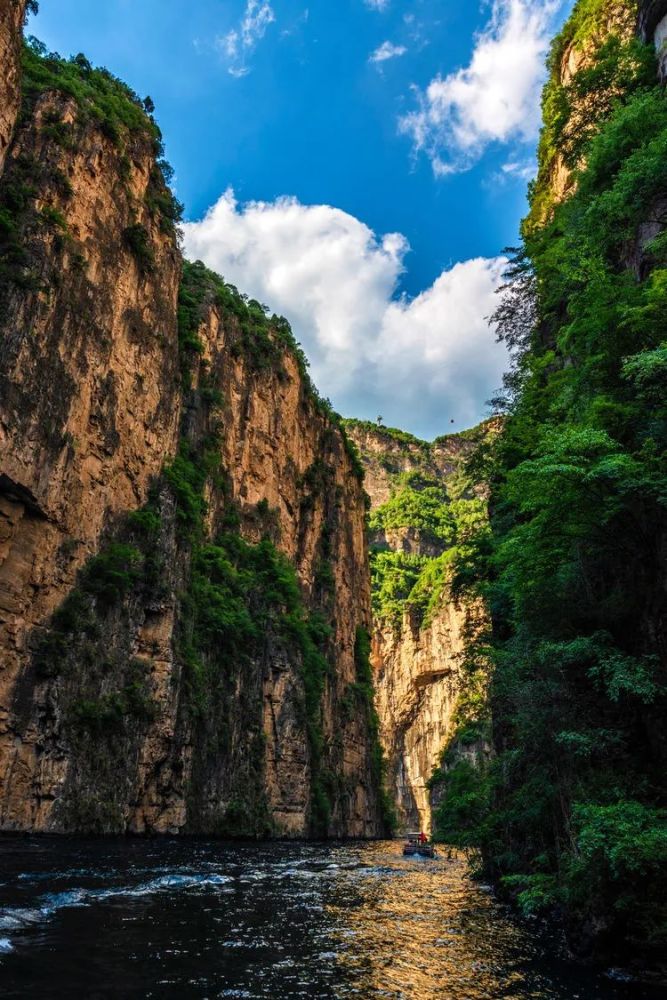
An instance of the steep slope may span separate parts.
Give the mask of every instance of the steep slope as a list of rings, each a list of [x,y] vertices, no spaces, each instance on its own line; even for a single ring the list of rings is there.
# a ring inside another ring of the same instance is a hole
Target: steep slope
[[[23,50],[23,106],[0,184],[0,679],[0,826],[4,829],[364,836],[381,833],[379,763],[371,699],[357,647],[370,618],[363,492],[355,459],[334,416],[316,395],[288,327],[199,265],[183,265],[175,238],[179,209],[165,182],[159,130],[136,96],[105,71],[94,70],[82,56],[66,63],[40,49]]]
[[[480,603],[461,600],[451,592],[452,566],[471,526],[486,520],[485,501],[477,495],[464,471],[466,461],[487,433],[487,429],[442,437],[430,445],[404,433],[360,421],[346,421],[347,431],[359,450],[365,470],[365,486],[371,500],[370,535],[373,584],[373,662],[381,736],[387,760],[389,786],[395,800],[401,827],[432,830],[430,779],[443,753],[455,736],[461,722],[461,703],[464,687],[466,637],[483,616]]]
[[[20,79],[21,29],[26,7],[26,0],[0,0],[0,66],[4,67],[0,84],[0,173],[1,175],[14,128],[20,101]]]
[[[448,819],[460,842],[481,845],[488,872],[531,914],[541,910],[564,914],[571,948],[585,956],[663,959],[667,935],[667,807],[665,718],[667,707],[667,473],[666,352],[667,98],[658,81],[653,32],[667,13],[665,4],[579,0],[554,49],[545,100],[540,170],[520,250],[510,276],[510,298],[500,316],[500,331],[517,350],[508,381],[507,419],[486,473],[491,486],[492,544],[479,552],[480,589],[493,611],[493,764],[461,776],[461,793]],[[564,198],[550,169],[551,149],[571,150],[572,181]],[[574,75],[563,72],[563,44],[581,56]],[[638,23],[648,31],[647,44],[633,33]]]

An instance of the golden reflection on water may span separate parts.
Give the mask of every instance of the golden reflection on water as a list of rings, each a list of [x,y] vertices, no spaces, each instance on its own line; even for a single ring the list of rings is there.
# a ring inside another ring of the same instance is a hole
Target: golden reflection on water
[[[356,892],[351,898],[349,886],[340,895],[334,890],[325,911],[331,920],[341,974],[338,996],[380,996],[410,1000],[431,1000],[437,996],[456,1000],[481,1000],[520,996],[542,998],[553,996],[547,985],[535,987],[534,969],[530,988],[526,989],[524,971],[512,962],[513,956],[526,954],[526,937],[512,921],[498,918],[499,908],[487,891],[469,881],[465,859],[455,854],[449,860],[444,851],[436,861],[403,859],[400,842],[378,844],[371,858],[367,847],[359,860],[365,872],[356,871]]]

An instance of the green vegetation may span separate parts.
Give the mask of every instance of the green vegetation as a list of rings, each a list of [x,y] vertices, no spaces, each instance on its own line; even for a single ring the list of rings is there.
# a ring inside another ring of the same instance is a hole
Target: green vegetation
[[[479,863],[479,840],[489,808],[491,789],[491,763],[488,749],[491,743],[492,732],[489,696],[490,652],[490,624],[486,611],[475,599],[474,593],[467,592],[465,635],[466,654],[461,665],[460,687],[451,726],[452,737],[442,753],[439,766],[435,769],[429,783],[430,788],[439,792],[439,800],[433,812],[433,838],[468,851]],[[457,577],[455,588],[460,597],[466,594],[467,589]]]
[[[365,420],[345,420],[348,429],[371,434],[375,443],[364,458],[390,484],[391,494],[388,500],[369,513],[373,613],[376,621],[385,623],[400,633],[406,613],[414,626],[428,625],[442,605],[443,596],[451,585],[455,560],[461,574],[487,524],[486,502],[477,495],[476,485],[480,480],[479,470],[470,463],[479,464],[498,428],[497,421],[487,421],[459,434],[445,434],[429,443],[404,432]],[[447,473],[442,476],[442,449],[446,449]],[[376,442],[386,443],[386,450],[377,451]],[[407,465],[410,471],[400,471]]]
[[[155,596],[159,596],[158,583],[161,559],[154,546],[161,522],[153,510],[147,508],[131,515],[116,529],[116,539],[106,543],[98,554],[89,558],[78,574],[76,587],[71,591],[51,618],[48,629],[38,637],[33,652],[33,662],[40,678],[60,677],[73,678],[82,663],[94,663],[99,654],[98,646],[109,623],[124,612],[124,606],[128,600],[136,600],[148,592]]]
[[[164,152],[159,128],[146,112],[144,104],[134,92],[105,69],[94,69],[82,54],[65,61],[56,53],[49,53],[41,42],[31,37],[22,49],[22,105],[19,126],[34,122],[36,104],[49,93],[61,99],[42,113],[40,120],[41,137],[62,148],[69,158],[74,155],[87,129],[97,129],[118,148],[119,179],[124,183],[139,142],[156,159],[146,196],[146,207],[163,232],[173,234],[183,209],[167,186],[172,170],[163,158]],[[32,235],[46,231],[52,232],[55,249],[66,249],[75,268],[84,269],[86,260],[69,232],[61,207],[46,203],[39,212],[36,207],[37,200],[56,199],[66,204],[72,195],[71,183],[52,156],[34,155],[27,149],[8,161],[0,194],[0,316],[6,312],[8,298],[14,288],[37,291],[58,283],[60,275],[45,268],[42,244],[33,247]],[[124,240],[143,273],[151,273],[154,263],[154,254],[149,234],[144,226],[136,222],[125,229]],[[73,123],[64,120],[65,101],[74,103],[77,114]]]
[[[7,300],[13,288],[36,291],[43,287],[44,279],[39,263],[26,245],[24,237],[28,226],[33,226],[53,233],[54,245],[60,245],[67,243],[74,245],[69,236],[64,218],[60,212],[52,206],[47,205],[37,212],[35,201],[39,190],[46,187],[60,194],[66,201],[71,194],[63,175],[51,168],[49,164],[24,152],[13,160],[3,179],[2,189],[0,193],[0,319],[6,314]]]
[[[389,623],[399,634],[402,626],[404,611],[422,570],[431,563],[427,557],[371,548],[371,573],[373,612],[376,620]]]
[[[129,719],[142,723],[151,722],[155,717],[155,706],[146,675],[146,664],[135,659],[131,665],[130,677],[125,685],[119,690],[96,699],[78,699],[73,701],[69,710],[69,722],[78,729],[84,730],[99,739],[124,730]]]
[[[344,421],[333,409],[330,401],[321,397],[310,377],[308,370],[309,363],[301,346],[296,340],[286,319],[276,315],[268,316],[268,309],[257,301],[250,299],[209,269],[200,261],[192,262],[184,261],[178,311],[179,339],[181,350],[181,368],[184,385],[189,389],[194,358],[204,350],[198,334],[208,308],[214,305],[228,321],[233,322],[239,334],[233,348],[238,357],[243,357],[254,372],[273,371],[284,377],[283,359],[287,351],[296,362],[306,396],[311,400],[317,412],[328,420],[340,433],[345,451],[351,463],[353,473],[359,480],[363,480],[363,467],[356,449],[345,432]]]
[[[441,606],[443,595],[452,582],[455,559],[462,565],[469,557],[471,537],[476,542],[487,526],[486,503],[474,495],[468,475],[463,469],[459,474],[451,474],[446,484],[428,474],[417,472],[399,474],[392,477],[392,496],[369,515],[369,529],[378,539],[386,533],[407,531],[418,536],[420,555],[388,549],[386,545],[377,543],[371,546],[371,570],[373,611],[377,620],[390,624],[395,631],[400,632],[405,612],[409,613],[416,624],[427,625]],[[420,554],[430,549],[431,555]]]
[[[522,242],[509,273],[509,297],[498,314],[500,333],[514,349],[514,366],[506,381],[506,424],[486,464],[492,491],[492,531],[472,540],[462,576],[469,586],[475,577],[493,615],[494,630],[471,644],[485,645],[493,664],[491,695],[497,756],[488,767],[462,768],[451,778],[453,793],[440,829],[454,840],[481,847],[486,868],[530,913],[546,907],[565,908],[572,927],[595,927],[597,948],[662,949],[667,941],[667,854],[664,726],[667,686],[665,614],[667,515],[667,420],[665,314],[667,306],[667,255],[662,231],[648,243],[641,228],[663,202],[667,185],[667,101],[656,80],[653,51],[621,37],[601,39],[584,73],[566,88],[552,81],[547,89],[540,172]],[[580,162],[571,196],[545,213],[549,167],[555,148],[566,148],[571,122],[579,132],[570,162]],[[611,5],[581,1],[551,57],[555,72],[566,40],[581,31],[596,39],[596,18]],[[579,129],[575,106],[590,94],[596,113]]]
[[[541,226],[553,208],[552,172],[559,154],[566,168],[576,169],[589,141],[601,124],[611,116],[620,95],[628,95],[636,89],[655,86],[655,54],[634,37],[637,14],[637,0],[578,0],[570,17],[552,46],[549,61],[550,76],[542,97],[543,124],[538,153],[539,173],[531,187],[530,212],[525,224],[528,227]],[[595,53],[595,57],[586,62],[568,83],[561,82],[563,61],[571,47],[579,51]],[[613,21],[616,30],[608,34],[608,25]]]
[[[321,715],[325,678],[329,670],[326,652],[331,629],[319,615],[307,613],[293,567],[276,549],[268,537],[254,546],[232,531],[222,531],[212,544],[206,540],[202,522],[207,509],[202,494],[207,478],[214,470],[211,459],[184,448],[165,474],[177,500],[177,515],[193,549],[189,584],[181,600],[179,653],[185,666],[191,711],[208,726],[221,723],[220,711],[227,715],[236,712],[249,724],[260,725],[261,698],[239,707],[238,676],[245,666],[252,675],[269,642],[276,654],[281,650],[299,659],[304,688],[304,718],[310,749],[311,773],[311,818],[313,833],[326,835],[331,809],[328,786],[322,762],[324,748]],[[271,832],[268,814],[254,803],[241,823],[241,804],[263,799],[263,753],[254,770],[255,788],[241,784],[236,791],[234,817],[226,816],[217,831],[260,836]],[[224,721],[220,731],[225,732],[229,722]]]
[[[153,272],[155,268],[155,259],[148,232],[143,225],[136,223],[124,229],[123,235],[124,241],[134,256],[142,274],[149,274]]]
[[[285,349],[296,344],[288,336],[289,328],[281,323],[274,327],[269,320],[264,307],[242,295],[234,286],[229,284],[198,261],[193,263],[184,260],[178,307],[179,334],[184,382],[188,385],[194,356],[201,353],[203,346],[198,334],[208,308],[215,306],[227,321],[233,321],[239,333],[234,349],[238,356],[243,356],[250,365],[251,370],[259,372],[271,369],[282,373],[282,360]]]
[[[81,53],[66,61],[56,53],[49,53],[43,44],[31,37],[23,50],[23,118],[31,115],[37,102],[45,93],[55,92],[76,102],[78,117],[77,126],[92,124],[122,149],[131,137],[149,138],[159,156],[162,152],[160,131],[154,121],[147,115],[142,101],[129,87],[105,69],[93,67]]]
[[[453,540],[455,529],[454,519],[449,506],[449,497],[442,481],[414,472],[404,474],[397,478],[393,496],[384,504],[370,515],[369,527],[372,532],[409,528],[419,532],[422,539],[427,542],[451,544]]]

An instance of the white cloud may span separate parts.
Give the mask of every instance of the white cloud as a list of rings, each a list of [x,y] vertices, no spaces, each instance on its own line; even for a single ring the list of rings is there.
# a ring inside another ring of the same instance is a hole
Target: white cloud
[[[537,175],[537,162],[534,157],[528,160],[510,161],[503,164],[501,170],[504,175],[525,182],[532,180]]]
[[[293,198],[239,205],[229,189],[201,221],[185,225],[185,247],[188,258],[199,258],[247,293],[288,317],[312,364],[312,375],[319,389],[345,414],[372,418],[381,412],[386,421],[427,437],[449,430],[452,417],[460,429],[477,421],[485,413],[485,401],[499,387],[507,359],[504,347],[497,344],[485,318],[494,310],[502,260],[476,259],[457,264],[442,273],[433,285],[412,300],[395,295],[409,247],[403,235],[395,233],[380,237],[352,215],[326,205],[305,206]]]
[[[388,8],[390,0],[364,0],[366,6],[373,10],[381,12],[385,11]]]
[[[415,152],[424,152],[430,158],[436,177],[469,168],[492,142],[526,141],[534,139],[539,128],[540,108],[539,94],[544,75],[545,58],[562,0],[493,0],[490,21],[477,38],[469,66],[444,77],[437,75],[424,91],[417,89],[418,108],[400,119],[399,130],[412,137]]]
[[[405,46],[396,45],[388,41],[384,41],[369,57],[369,62],[379,64],[391,59],[404,55],[407,50]]]
[[[275,14],[268,0],[247,0],[245,11],[239,26],[216,40],[216,46],[225,56],[229,62],[228,71],[231,75],[239,78],[247,75],[250,71],[247,60],[256,47],[258,41],[262,39],[269,25],[275,21]]]

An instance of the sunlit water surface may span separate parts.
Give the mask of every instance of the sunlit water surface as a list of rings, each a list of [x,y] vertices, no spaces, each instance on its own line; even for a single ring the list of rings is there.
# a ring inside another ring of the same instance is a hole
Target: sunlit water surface
[[[346,997],[469,1000],[539,998],[543,1000],[665,1000],[667,993],[579,968],[558,957],[557,943],[541,937],[537,927],[520,923],[482,887],[468,879],[463,860],[403,860],[400,843],[327,845],[277,844],[245,846],[199,841],[72,841],[12,838],[0,840],[0,997],[37,1000],[87,998],[342,998]]]

